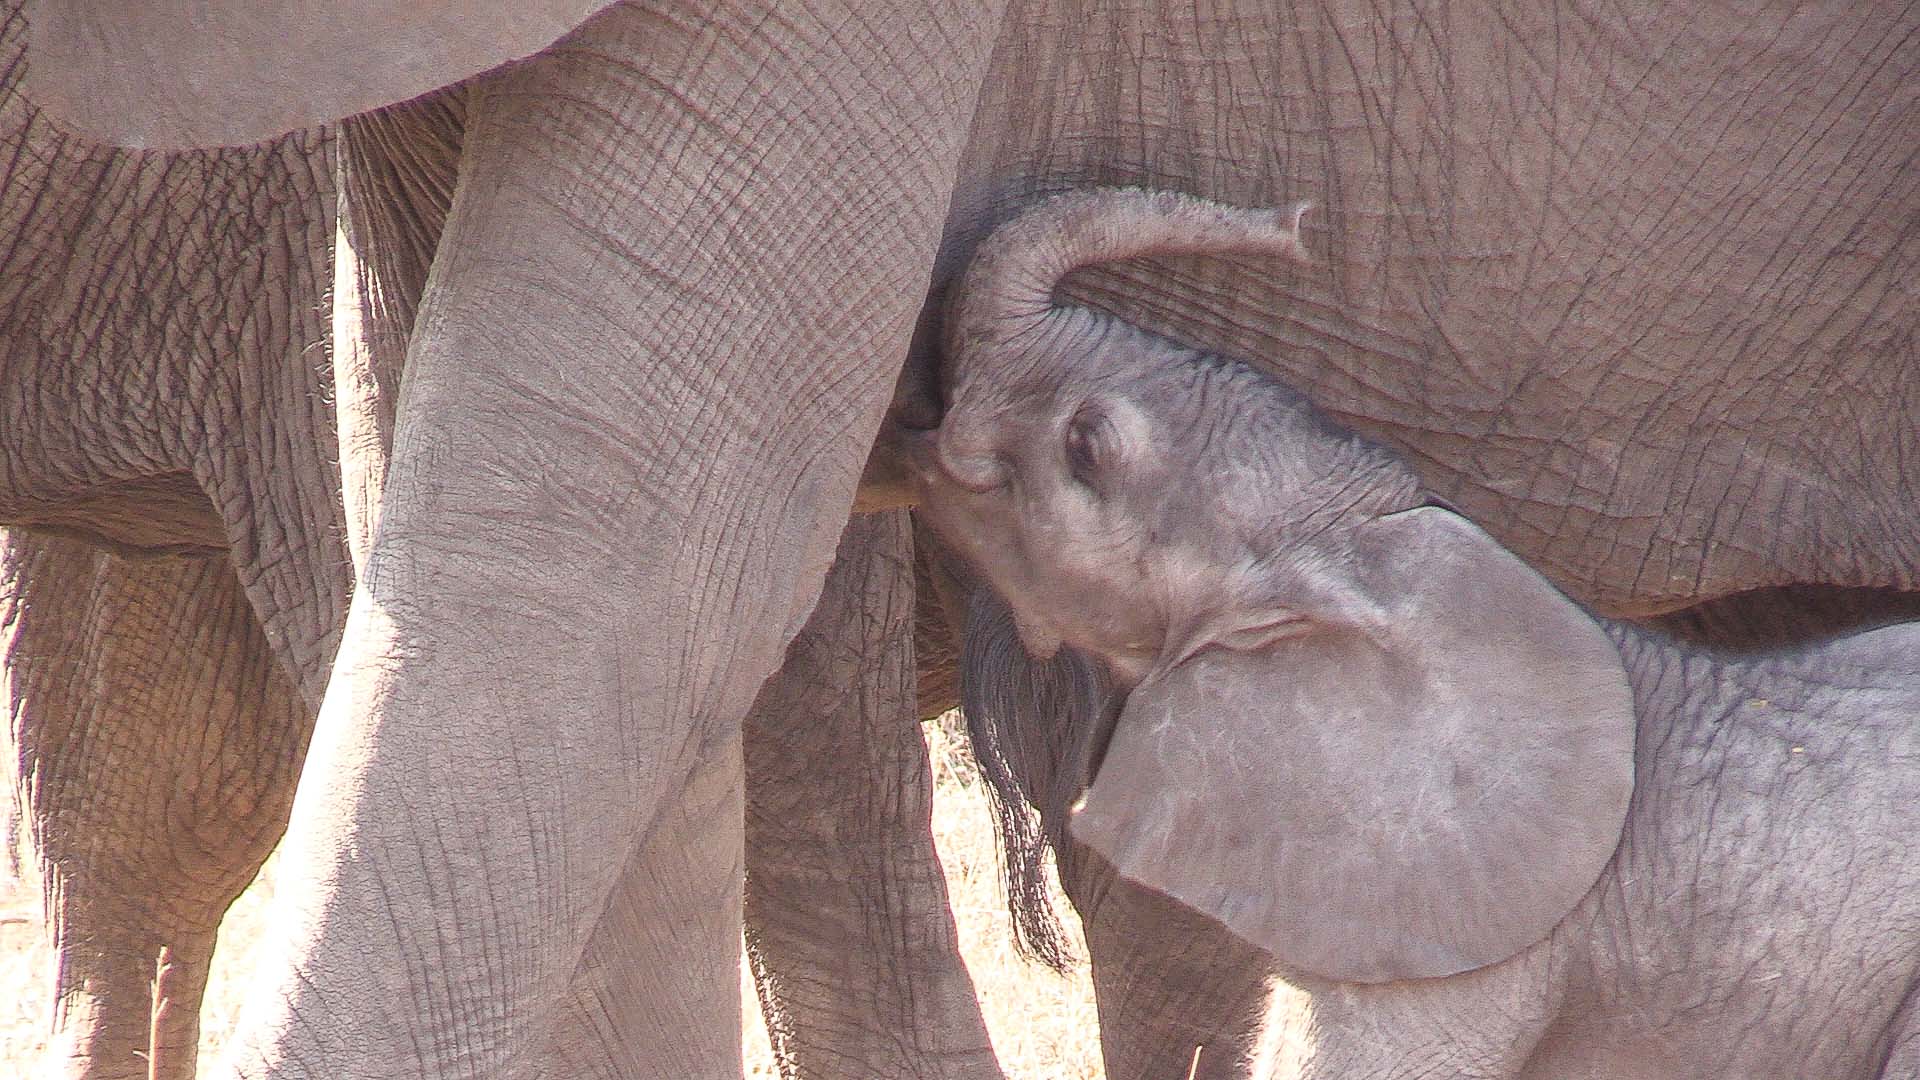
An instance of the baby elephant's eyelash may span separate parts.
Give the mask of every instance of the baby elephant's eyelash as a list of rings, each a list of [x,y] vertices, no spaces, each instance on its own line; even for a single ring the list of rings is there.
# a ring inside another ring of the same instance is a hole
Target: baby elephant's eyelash
[[[1084,405],[1070,419],[1065,432],[1065,454],[1069,470],[1075,479],[1090,486],[1103,465],[1102,459],[1111,451],[1104,444],[1107,440],[1103,431],[1107,426],[1105,418],[1098,410]]]

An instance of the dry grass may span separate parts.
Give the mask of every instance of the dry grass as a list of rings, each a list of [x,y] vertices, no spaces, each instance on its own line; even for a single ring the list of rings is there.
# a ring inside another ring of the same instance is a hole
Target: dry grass
[[[1001,1061],[1011,1080],[1093,1080],[1100,1077],[1097,1028],[1090,986],[1084,968],[1068,980],[1023,961],[1013,952],[986,796],[952,726],[926,725],[936,782],[935,837],[945,866],[965,959],[978,987],[983,1012]],[[0,1076],[29,1076],[42,1048],[45,1003],[40,991],[50,958],[41,941],[37,891],[28,883],[0,879]],[[267,903],[272,891],[273,861],[235,906],[224,925],[203,1015],[202,1061],[212,1061],[221,1042],[230,1034],[265,924]],[[743,979],[743,998],[749,1021],[745,1040],[748,1077],[777,1077],[749,980]],[[1068,933],[1077,942],[1079,926],[1069,923]]]

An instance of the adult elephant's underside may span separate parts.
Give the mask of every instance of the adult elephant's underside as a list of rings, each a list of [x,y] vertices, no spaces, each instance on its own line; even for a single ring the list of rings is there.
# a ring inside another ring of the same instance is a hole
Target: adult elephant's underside
[[[1647,614],[1762,585],[1811,582],[1910,588],[1920,583],[1920,533],[1911,527],[1914,381],[1920,250],[1916,13],[1897,4],[1793,6],[1755,13],[1724,4],[1576,9],[1524,4],[1095,4],[1069,0],[1019,0],[1004,15],[963,160],[936,281],[944,280],[985,230],[1042,191],[1091,182],[1151,184],[1246,204],[1312,199],[1306,226],[1319,263],[1301,270],[1200,260],[1098,275],[1075,294],[1168,332],[1263,361],[1338,417],[1405,450],[1432,485],[1562,585],[1609,614]],[[28,71],[48,101],[69,103],[102,137],[152,138],[155,109],[201,112],[168,119],[175,136],[214,139],[278,115],[270,81],[149,79],[175,89],[136,91],[131,54],[79,51],[63,67]],[[424,71],[362,71],[395,40],[387,23],[371,16],[328,23],[344,60],[298,106],[323,111],[379,85],[414,94]],[[514,58],[572,18],[572,0],[555,0],[498,20],[496,60]],[[486,51],[472,17],[414,58],[452,79],[469,74]],[[41,0],[57,46],[129,33],[124,18],[73,15],[71,0]],[[835,107],[861,115],[897,74],[878,70],[834,93]],[[886,152],[912,158],[921,144],[905,137]]]

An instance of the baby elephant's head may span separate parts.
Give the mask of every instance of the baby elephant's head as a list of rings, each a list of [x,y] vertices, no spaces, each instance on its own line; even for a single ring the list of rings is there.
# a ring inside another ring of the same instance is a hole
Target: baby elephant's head
[[[955,295],[945,369],[949,406],[941,425],[909,446],[923,513],[1008,601],[1028,651],[1045,658],[1063,643],[1104,658],[1124,684],[1177,661],[1204,642],[1228,640],[1245,646],[1290,630],[1299,594],[1323,588],[1311,553],[1287,550],[1291,538],[1417,506],[1422,502],[1414,475],[1393,455],[1328,425],[1299,395],[1251,366],[1187,348],[1086,309],[1053,306],[1053,287],[1071,269],[1138,255],[1238,251],[1305,257],[1298,230],[1304,204],[1280,212],[1229,208],[1170,193],[1099,189],[1061,197],[1001,228],[985,243]]]
[[[1617,651],[1588,616],[1470,522],[1424,499],[1416,477],[1393,453],[1325,422],[1303,398],[1251,366],[1185,348],[1088,309],[1054,306],[1053,287],[1074,268],[1135,256],[1234,251],[1305,256],[1297,227],[1302,210],[1241,210],[1169,193],[1101,189],[1058,198],[1006,224],[985,242],[954,296],[946,349],[947,414],[908,450],[924,517],[1009,605],[1027,650],[1043,657],[1065,644],[1101,659],[1130,695],[1071,828],[1129,876],[1195,906],[1294,967],[1335,978],[1377,980],[1446,974],[1500,960],[1543,936],[1582,896],[1613,852],[1631,788],[1632,709]]]

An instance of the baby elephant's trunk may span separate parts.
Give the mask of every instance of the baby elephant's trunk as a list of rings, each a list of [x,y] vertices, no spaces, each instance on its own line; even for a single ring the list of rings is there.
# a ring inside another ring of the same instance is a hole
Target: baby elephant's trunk
[[[1008,346],[1054,312],[1053,291],[1073,269],[1138,257],[1231,252],[1282,254],[1304,260],[1307,256],[1299,232],[1300,219],[1311,204],[1303,202],[1281,209],[1243,209],[1174,192],[1122,188],[1095,188],[1066,193],[1025,212],[996,229],[981,245],[954,295],[947,335],[949,391],[956,391],[991,368],[996,360],[1018,354]]]

